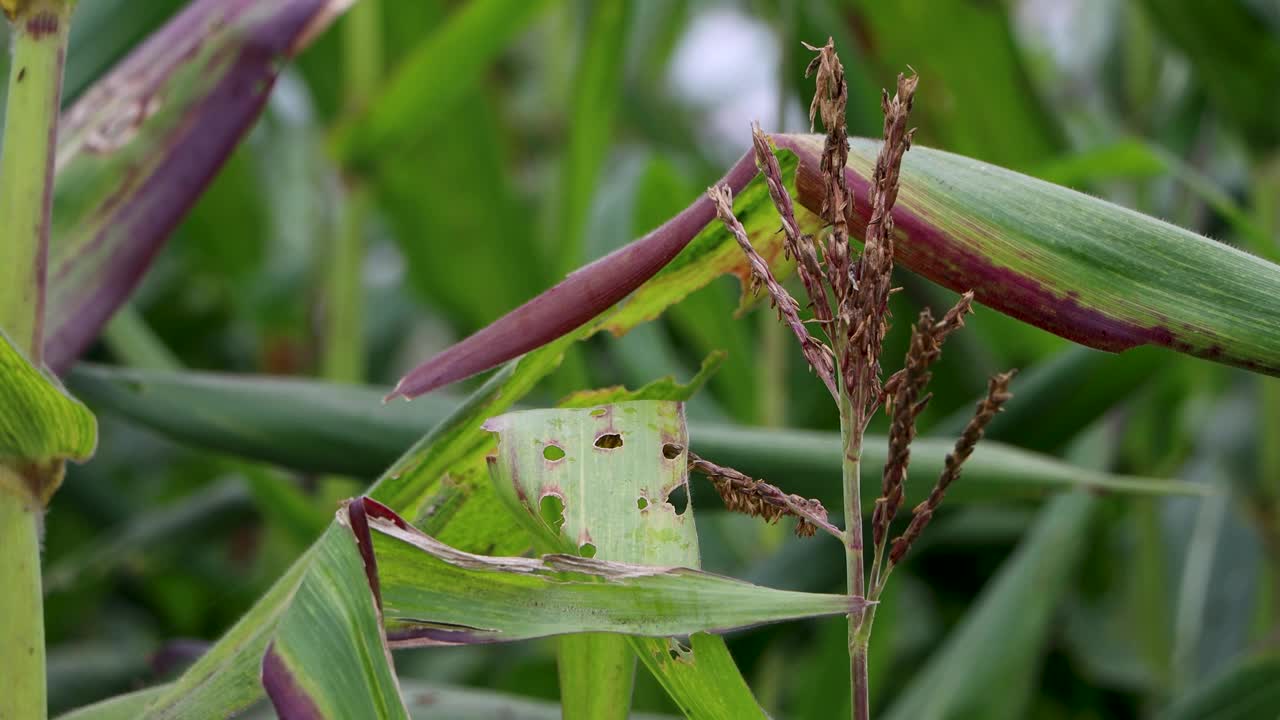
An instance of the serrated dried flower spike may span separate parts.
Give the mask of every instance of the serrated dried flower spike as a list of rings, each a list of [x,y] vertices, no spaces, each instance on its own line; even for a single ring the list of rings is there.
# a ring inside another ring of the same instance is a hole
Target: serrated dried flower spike
[[[780,317],[791,329],[801,346],[802,352],[811,367],[822,380],[834,397],[837,393],[832,357],[827,347],[811,335],[799,315],[799,304],[776,280],[767,263],[753,248],[745,230],[734,214],[732,203],[732,191],[729,186],[724,184],[708,188],[707,195],[712,201],[719,218],[736,240],[750,262],[754,283],[764,287]]]
[[[970,456],[982,437],[986,427],[1011,397],[1008,386],[1017,371],[1011,370],[991,377],[988,386],[988,393],[978,405],[974,415],[955,444],[954,451],[947,456],[944,469],[928,498],[914,509],[911,523],[901,536],[893,540],[889,558],[889,567],[899,563],[928,524],[950,486],[959,478],[963,464]]]
[[[795,533],[801,537],[812,537],[819,528],[838,539],[843,539],[843,533],[829,522],[827,511],[820,501],[786,493],[777,487],[761,480],[752,478],[732,468],[723,467],[689,452],[689,470],[707,477],[713,484],[728,510],[762,518],[771,523],[784,516],[791,516],[797,519]]]

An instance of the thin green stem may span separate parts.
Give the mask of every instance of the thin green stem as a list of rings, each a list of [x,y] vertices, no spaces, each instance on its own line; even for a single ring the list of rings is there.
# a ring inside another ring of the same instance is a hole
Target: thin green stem
[[[847,584],[850,597],[865,597],[865,580],[863,546],[863,530],[860,488],[860,472],[862,445],[865,423],[859,410],[864,405],[859,397],[850,398],[846,393],[844,380],[840,379],[840,409],[843,457],[842,461],[843,507],[846,524],[845,537]],[[857,720],[869,720],[869,687],[867,671],[867,639],[861,635],[864,614],[860,611],[849,614],[849,651],[853,717]]]
[[[0,591],[0,671],[0,718],[44,718],[46,714],[45,652],[39,538],[39,509],[31,507],[26,499],[4,489],[21,480],[12,476],[0,479],[0,577],[3,581]],[[10,468],[0,465],[0,474],[13,474]]]
[[[324,317],[322,363],[322,374],[326,379],[347,383],[360,382],[364,376],[363,318],[364,306],[362,278],[363,272],[364,230],[372,203],[368,189],[362,184],[357,183],[348,188],[339,225],[333,233],[333,243],[328,257]]]
[[[0,325],[36,365],[41,355],[45,272],[52,197],[53,161],[70,7],[66,0],[45,0],[31,4],[13,22],[12,46],[13,50],[4,128],[4,142],[0,154],[0,218],[4,218],[0,236],[0,268],[5,268],[6,281],[0,284]]]
[[[25,4],[13,20],[12,59],[2,147],[0,151],[0,264],[7,276],[0,286],[0,326],[33,363],[39,366],[42,354],[45,281],[53,180],[54,152],[71,3],[66,0],[39,0]],[[45,718],[47,713],[43,611],[40,559],[41,503],[17,492],[27,484],[11,464],[1,464],[0,473],[0,611],[0,718]]]
[[[377,0],[362,0],[348,12],[343,22],[343,63],[345,103],[347,115],[353,117],[364,110],[370,96],[380,85],[383,74],[383,43],[381,3]]]
[[[362,281],[365,244],[364,233],[373,202],[369,190],[360,178],[348,178],[344,183],[341,207],[335,229],[329,234],[332,240],[327,253],[321,355],[321,372],[326,379],[342,382],[358,382],[363,379],[365,370],[363,336],[364,299]],[[371,95],[380,86],[384,68],[382,9],[379,0],[365,0],[350,10],[343,23],[343,70],[345,110],[348,116],[354,117],[363,111]]]

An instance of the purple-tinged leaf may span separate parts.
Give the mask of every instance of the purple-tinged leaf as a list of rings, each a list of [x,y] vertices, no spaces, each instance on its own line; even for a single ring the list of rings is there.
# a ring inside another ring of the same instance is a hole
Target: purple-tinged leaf
[[[1280,267],[1202,236],[1090,196],[957,155],[916,146],[903,162],[899,200],[895,209],[895,259],[901,265],[955,291],[973,290],[978,301],[1013,317],[1089,347],[1118,352],[1147,343],[1263,373],[1280,375]],[[690,244],[711,219],[711,207],[703,198],[655,232],[572,274],[563,282],[419,366],[403,379],[393,395],[413,397],[490,368],[579,328],[642,285],[671,261],[671,269],[701,261]],[[814,229],[822,202],[820,173],[821,135],[774,135],[780,154],[796,157],[783,171],[798,190],[797,218],[806,231]],[[863,231],[869,214],[868,180],[878,146],[874,140],[853,139],[846,172],[855,199],[849,214],[852,233]],[[779,227],[775,210],[767,202],[734,209],[747,228]],[[749,154],[726,177],[736,194],[754,185]]]
[[[646,236],[570,274],[560,283],[407,374],[389,396],[411,398],[486,370],[540,346],[581,326],[627,296],[674,259],[716,215],[709,198],[701,197],[688,208]],[[748,156],[738,162],[722,180],[736,193],[746,186],[756,172],[752,159]]]
[[[279,717],[288,720],[324,720],[325,716],[319,709],[313,699],[301,688],[297,678],[277,651],[273,642],[269,647],[262,663],[262,680],[264,688]]]
[[[49,276],[45,348],[48,365],[64,371],[130,294],[157,253],[259,115],[283,63],[304,47],[354,0],[195,0],[94,85],[62,117],[57,153],[53,232],[49,252]]]

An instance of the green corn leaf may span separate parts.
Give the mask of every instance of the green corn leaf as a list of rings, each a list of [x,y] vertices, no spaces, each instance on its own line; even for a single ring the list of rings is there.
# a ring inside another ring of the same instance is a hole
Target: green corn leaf
[[[368,526],[332,536],[336,539],[316,548],[307,573],[285,611],[262,660],[262,682],[278,714],[284,718],[368,718],[380,720],[407,720],[409,714],[402,700],[382,622],[381,601],[368,545]],[[366,521],[361,504],[359,512],[350,507],[352,520]]]
[[[683,567],[637,565],[562,554],[537,558],[480,556],[460,551],[435,540],[391,514],[379,514],[375,508],[368,516],[388,636],[393,648],[516,641],[576,632],[608,632],[662,637],[732,629],[799,618],[844,614],[864,602],[841,595],[812,594],[771,589]]]
[[[481,556],[458,551],[418,531],[378,502],[362,498],[340,512],[338,526],[347,529],[316,548],[306,574],[281,619],[263,661],[263,682],[278,712],[285,717],[340,718],[351,717],[406,718],[386,643],[387,637],[397,646],[449,645],[514,641],[583,631],[664,636],[718,631],[810,616],[845,614],[866,605],[860,598],[777,591],[683,567],[632,564],[566,555],[546,555],[539,559]],[[658,429],[646,444],[629,429],[623,431],[638,447],[658,451],[669,436]],[[670,533],[657,529],[649,537],[667,546]],[[667,467],[683,460],[654,452]],[[533,462],[545,462],[538,447]],[[665,514],[684,521],[673,509]]]
[[[306,471],[370,475],[392,463],[401,450],[446,416],[457,400],[431,394],[407,404],[379,405],[382,391],[308,381],[260,377],[235,377],[197,372],[169,373],[80,365],[69,378],[70,386],[95,409],[118,414],[172,439]],[[690,430],[694,449],[709,458],[782,485],[790,491],[840,506],[840,442],[838,433],[741,427],[714,423],[693,423]],[[1053,458],[995,442],[984,442],[965,465],[965,479],[948,494],[955,502],[1040,495],[1047,491],[1081,486],[1120,492],[1201,494],[1202,487],[1177,481],[1109,475],[1081,469]],[[950,438],[922,437],[913,447],[907,503],[921,501],[953,445]],[[887,445],[882,435],[867,437],[863,467],[867,503],[873,502]],[[693,499],[716,507],[715,493],[703,483],[693,484]],[[483,457],[490,444],[469,453],[483,480]],[[618,399],[622,396],[588,393],[568,398],[569,407],[592,397]],[[1082,423],[1090,413],[1072,413]],[[442,472],[446,464],[437,464],[430,472]],[[1059,436],[1074,432],[1069,429],[1053,431]],[[449,542],[475,548],[452,537]]]

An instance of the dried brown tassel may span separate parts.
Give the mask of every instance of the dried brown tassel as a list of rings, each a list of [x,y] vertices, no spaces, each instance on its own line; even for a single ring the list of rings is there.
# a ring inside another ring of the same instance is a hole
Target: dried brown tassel
[[[865,389],[868,412],[880,401],[879,359],[888,325],[888,298],[890,294],[894,247],[892,210],[898,194],[901,162],[910,145],[913,131],[906,128],[918,79],[899,74],[896,94],[891,100],[886,92],[881,96],[884,113],[884,142],[878,155],[872,178],[872,209],[864,240],[864,251],[857,267],[860,285],[855,308],[850,313],[858,322],[848,338],[848,352],[841,361],[848,392],[856,396],[857,389]]]
[[[795,216],[793,202],[784,184],[779,164],[770,141],[757,124],[753,124],[753,142],[757,166],[764,177],[771,197],[781,219],[785,237],[785,248],[787,255],[797,261],[797,273],[810,299],[815,316],[829,333],[832,313],[824,282],[824,276],[815,240],[812,236],[801,233]]]
[[[807,537],[814,535],[819,528],[843,540],[842,532],[829,522],[827,513],[820,501],[789,494],[766,482],[752,478],[734,469],[717,465],[689,452],[689,470],[708,477],[729,510],[775,522],[784,515],[797,518],[795,531],[798,536]]]
[[[835,398],[838,392],[834,372],[834,364],[829,349],[811,335],[799,315],[799,304],[775,279],[767,263],[754,249],[743,227],[734,214],[732,207],[732,192],[727,185],[709,187],[707,192],[716,208],[719,218],[734,237],[747,257],[752,270],[753,284],[764,285],[780,318],[790,327],[800,344],[802,352],[812,368],[822,380]]]
[[[904,533],[893,541],[889,559],[889,565],[896,565],[909,550],[931,519],[934,512],[940,504],[949,486],[959,477],[962,466],[983,436],[985,428],[1012,396],[1007,387],[1017,371],[1011,371],[993,376],[989,381],[988,394],[979,404],[975,413],[954,446],[953,452],[947,455],[944,469],[928,498],[914,509],[912,521]]]
[[[911,341],[903,370],[891,377],[885,387],[887,411],[892,415],[888,454],[882,478],[882,491],[873,513],[873,539],[877,548],[883,543],[891,523],[901,506],[910,458],[910,444],[916,436],[916,419],[930,400],[923,394],[931,378],[930,366],[940,357],[943,342],[950,333],[964,325],[964,315],[972,311],[973,292],[968,292],[963,295],[940,322],[934,322],[931,312],[926,308],[920,314],[917,324],[913,327]]]
[[[848,155],[848,137],[845,117],[847,101],[847,86],[842,65],[836,53],[833,42],[830,37],[826,44],[820,48],[804,43],[804,47],[818,53],[806,69],[806,78],[816,72],[815,94],[810,107],[811,131],[815,116],[820,115],[827,134],[820,166],[824,181],[824,197],[822,215],[831,225],[830,235],[825,245],[828,280],[832,288],[838,316],[843,326],[847,328],[851,320],[849,313],[854,285],[848,240],[847,209],[851,201],[844,172]]]

